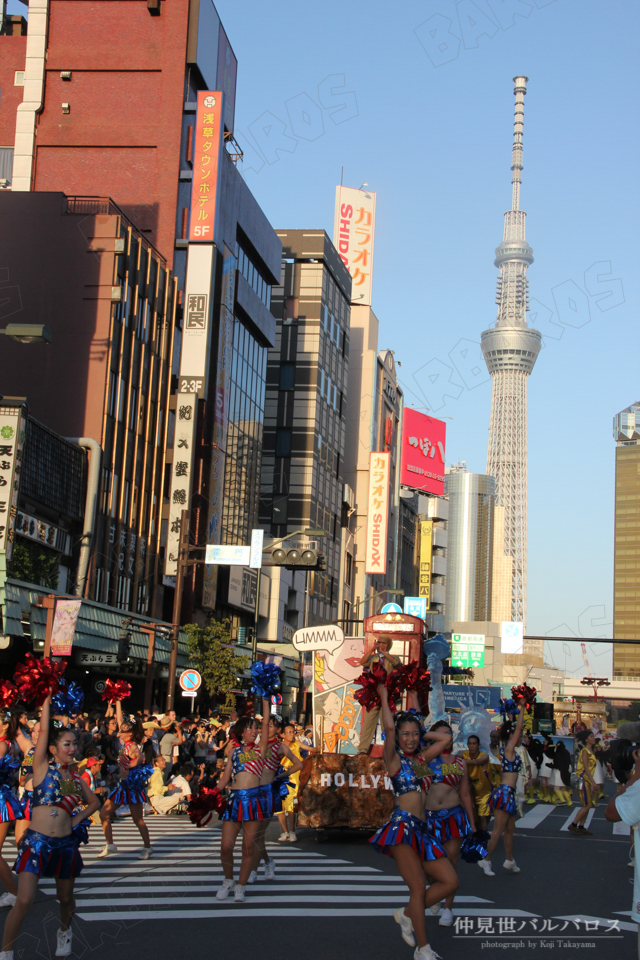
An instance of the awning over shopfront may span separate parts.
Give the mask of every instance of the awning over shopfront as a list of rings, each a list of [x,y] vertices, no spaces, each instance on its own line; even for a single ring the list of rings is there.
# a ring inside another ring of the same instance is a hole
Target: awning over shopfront
[[[131,618],[131,640],[130,657],[147,661],[148,635],[140,630],[142,626],[152,624],[164,628],[164,632],[157,631],[154,654],[154,663],[169,663],[170,643],[168,633],[171,625],[153,618],[118,609],[93,601],[83,599],[77,622],[73,646],[74,650],[83,650],[116,655],[123,618]],[[6,601],[4,613],[4,634],[21,638],[30,635],[34,643],[34,650],[38,651],[45,638],[47,610],[38,606],[40,597],[48,595],[64,596],[43,587],[38,587],[15,580],[6,579]],[[182,631],[179,638],[178,667],[185,668],[189,665],[186,634]]]

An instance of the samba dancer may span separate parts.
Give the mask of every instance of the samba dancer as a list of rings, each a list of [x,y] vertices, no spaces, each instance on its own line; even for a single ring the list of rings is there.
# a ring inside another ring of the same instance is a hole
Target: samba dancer
[[[115,706],[120,739],[124,742],[119,752],[118,761],[121,780],[116,788],[110,792],[100,812],[100,816],[106,844],[97,855],[98,858],[105,858],[117,852],[117,847],[113,840],[113,821],[118,807],[124,804],[129,807],[132,819],[138,828],[144,844],[138,855],[138,859],[145,860],[151,856],[151,846],[149,832],[144,819],[143,805],[148,802],[146,784],[153,772],[153,767],[144,763],[144,757],[140,746],[145,736],[140,720],[124,719],[121,701],[117,700]]]
[[[233,890],[235,902],[244,902],[246,885],[249,879],[255,854],[256,840],[260,823],[265,818],[265,798],[261,792],[260,781],[269,744],[269,728],[270,706],[268,700],[262,697],[262,722],[260,734],[260,745],[256,744],[258,730],[256,720],[251,717],[244,717],[237,721],[234,727],[235,746],[228,758],[223,772],[218,782],[218,790],[222,791],[229,785],[231,795],[222,817],[221,861],[225,878],[215,897],[220,900],[226,899]],[[238,883],[233,879],[234,847],[241,825],[243,830],[242,843],[242,858]]]
[[[594,804],[593,800],[596,790],[596,785],[594,777],[597,762],[597,758],[593,751],[596,738],[592,731],[581,731],[575,736],[581,746],[576,765],[576,773],[578,777],[578,784],[577,791],[582,803],[568,829],[572,834],[579,836],[591,836],[592,832],[587,828],[585,822],[589,812]]]
[[[397,801],[390,820],[380,828],[370,841],[380,850],[393,857],[410,893],[409,906],[397,910],[393,917],[400,926],[403,939],[411,946],[416,945],[414,960],[437,960],[438,956],[428,944],[425,923],[425,908],[454,893],[458,886],[458,878],[443,846],[427,832],[424,818],[425,792],[430,786],[429,762],[434,760],[450,742],[448,735],[438,730],[424,734],[419,715],[413,712],[400,713],[395,719],[390,709],[387,688],[379,683],[377,690],[380,697],[385,740],[383,754]],[[421,750],[421,739],[423,735],[433,743]],[[426,885],[426,872],[432,881],[428,889]]]
[[[266,850],[265,837],[269,823],[274,814],[281,812],[283,808],[283,799],[288,795],[288,775],[301,771],[304,762],[297,758],[279,736],[282,729],[282,721],[276,716],[269,717],[269,740],[260,782],[261,794],[265,819],[259,823],[256,841],[256,847],[253,868],[247,882],[254,883],[258,875],[257,871],[261,860],[265,861],[264,878],[270,880],[275,878],[275,860],[269,856]],[[284,756],[292,763],[287,769],[285,777],[276,777]]]
[[[84,866],[79,851],[80,838],[76,830],[99,806],[98,799],[76,773],[69,770],[74,761],[76,741],[74,732],[66,726],[49,727],[51,695],[44,700],[41,716],[41,731],[33,756],[33,793],[30,825],[21,840],[14,869],[19,876],[17,899],[6,919],[0,960],[14,960],[13,948],[22,923],[35,898],[40,877],[55,878],[57,894],[60,905],[61,926],[57,934],[56,957],[71,956],[72,936],[71,926],[75,905],[73,894],[74,881]]]
[[[1,855],[2,847],[7,836],[10,824],[22,820],[24,816],[22,805],[12,787],[15,772],[20,765],[18,760],[13,757],[12,748],[14,741],[26,756],[34,745],[24,734],[18,724],[18,713],[11,709],[5,708],[0,710],[0,879],[6,891],[0,898],[0,907],[10,907],[15,905],[17,890],[9,864]]]
[[[425,802],[425,815],[427,830],[444,848],[452,867],[456,872],[462,841],[476,831],[474,806],[469,783],[469,778],[465,760],[452,753],[453,741],[451,726],[442,719],[433,725],[431,732],[442,731],[446,736],[444,749],[429,762],[431,783]],[[455,890],[446,895],[439,921],[440,926],[451,926],[453,922],[452,908]],[[431,908],[433,914],[440,912],[440,903],[433,900]]]
[[[522,767],[522,759],[516,752],[516,747],[521,744],[525,707],[524,697],[518,697],[519,711],[516,724],[506,716],[499,730],[501,766],[502,772],[500,786],[495,787],[490,796],[489,805],[494,813],[494,827],[488,844],[486,857],[477,863],[487,876],[496,876],[491,866],[491,856],[499,841],[500,837],[504,835],[505,859],[503,867],[513,873],[519,873],[520,869],[513,858],[513,838],[517,813],[516,790],[518,775]]]

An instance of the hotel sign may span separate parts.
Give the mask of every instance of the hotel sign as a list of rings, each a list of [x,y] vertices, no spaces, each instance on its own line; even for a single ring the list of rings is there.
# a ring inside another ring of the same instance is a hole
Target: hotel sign
[[[221,91],[199,91],[198,96],[194,133],[193,173],[190,217],[188,241],[213,243],[221,167],[220,160],[223,142],[223,95]]]

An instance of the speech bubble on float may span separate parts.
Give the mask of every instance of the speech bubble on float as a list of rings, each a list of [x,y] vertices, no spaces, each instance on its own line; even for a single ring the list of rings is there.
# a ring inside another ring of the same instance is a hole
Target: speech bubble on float
[[[343,630],[335,625],[326,625],[328,626],[312,627],[299,629],[293,634],[292,643],[295,649],[300,652],[320,650],[326,650],[332,655],[344,642],[345,637]]]

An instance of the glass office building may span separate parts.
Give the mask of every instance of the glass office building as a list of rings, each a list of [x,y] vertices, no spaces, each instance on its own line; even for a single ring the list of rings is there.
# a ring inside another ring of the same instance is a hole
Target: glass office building
[[[451,623],[461,621],[491,621],[493,530],[495,499],[495,481],[493,477],[467,472],[463,463],[453,468],[445,475],[445,493],[448,497],[449,506],[446,593],[445,615],[446,619],[446,629],[450,629]]]
[[[640,403],[635,403],[614,417],[613,432],[616,443],[614,546],[614,637],[625,639],[640,639],[640,592],[638,586],[640,579]],[[615,643],[613,654],[613,677],[640,677],[640,644]]]

